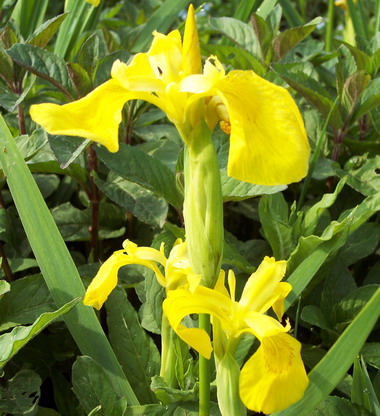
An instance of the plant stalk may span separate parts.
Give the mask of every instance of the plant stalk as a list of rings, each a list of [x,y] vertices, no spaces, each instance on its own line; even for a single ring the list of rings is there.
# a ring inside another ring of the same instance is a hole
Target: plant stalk
[[[210,412],[210,360],[207,359],[200,355],[199,356],[199,416],[209,416]],[[210,316],[206,314],[199,314],[199,328],[204,329],[209,335],[211,330],[210,321]]]

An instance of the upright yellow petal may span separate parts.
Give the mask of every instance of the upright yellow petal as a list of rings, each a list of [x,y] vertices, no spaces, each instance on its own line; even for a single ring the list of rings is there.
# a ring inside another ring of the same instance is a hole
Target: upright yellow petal
[[[240,395],[243,402],[248,409],[268,414],[285,409],[302,398],[308,384],[308,380],[304,366],[300,354],[301,345],[296,339],[285,333],[280,333],[276,335],[262,339],[261,344],[257,351],[247,362],[241,370],[240,379]]]
[[[296,105],[288,91],[265,80],[251,71],[234,70],[219,81],[215,88],[218,89],[217,95],[221,97],[228,110],[231,126],[230,147],[228,163],[228,175],[243,181],[265,185],[287,184],[301,180],[307,173],[310,150],[302,118]]]
[[[183,39],[182,60],[182,65],[184,77],[185,76],[193,74],[197,74],[201,72],[201,58],[200,47],[197,28],[195,19],[194,8],[192,4],[190,4],[186,21],[184,35]]]
[[[285,274],[286,268],[286,261],[276,261],[274,258],[266,257],[264,259],[258,268],[249,278],[245,285],[239,304],[242,308],[246,308],[252,310],[263,313],[267,311],[279,297],[279,295],[276,291],[276,289]]]

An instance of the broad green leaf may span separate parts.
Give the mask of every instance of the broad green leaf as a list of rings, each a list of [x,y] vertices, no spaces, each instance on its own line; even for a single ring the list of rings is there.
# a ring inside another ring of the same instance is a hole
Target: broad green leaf
[[[8,129],[2,117],[0,117],[0,145],[5,151],[0,152],[0,158],[10,191],[32,248],[51,294],[58,307],[65,305],[73,299],[84,294],[84,287],[64,242],[39,191],[37,186]],[[75,314],[64,315],[64,319],[74,339],[82,353],[91,355],[104,368],[111,379],[115,391],[122,396],[126,396],[131,405],[137,405],[138,401],[125,376],[116,358],[93,310],[83,305],[78,305]],[[47,256],[47,246],[50,250]]]
[[[7,81],[9,85],[10,83],[11,85],[14,80],[14,72],[13,63],[11,59],[0,42],[0,71],[1,77]]]
[[[9,333],[4,334],[0,336],[0,367],[2,367],[28,342],[48,325],[57,318],[68,312],[79,302],[80,298],[78,298],[71,301],[54,312],[46,312],[40,315],[32,325],[28,326],[20,326],[16,327]]]
[[[275,194],[286,189],[288,187],[285,185],[270,186],[258,185],[252,184],[240,181],[234,178],[228,176],[225,170],[221,170],[221,179],[223,198],[224,201],[237,201],[261,195],[266,195]]]
[[[368,86],[361,96],[360,103],[357,107],[357,111],[355,112],[354,117],[356,120],[361,118],[365,114],[371,110],[375,108],[380,106],[380,78],[376,78],[370,82]]]
[[[186,8],[190,4],[190,0],[165,0],[149,18],[133,44],[132,52],[142,52],[147,50],[152,40],[152,32],[156,30],[161,33],[166,33],[170,27],[177,18],[180,11]]]
[[[91,79],[89,75],[85,69],[81,65],[77,63],[70,62],[68,65],[69,73],[76,90],[78,94],[78,97],[82,97],[86,95],[91,92],[93,88],[93,84]]]
[[[256,13],[258,15],[265,20],[266,20],[267,17],[274,8],[276,6],[277,0],[264,0],[261,4]]]
[[[287,409],[272,414],[278,416],[298,416],[301,414],[308,414],[316,408],[327,396],[332,391],[348,370],[372,329],[376,322],[380,313],[380,287],[330,349],[324,357],[312,370],[309,375],[310,383],[302,399]]]
[[[37,129],[30,135],[24,135],[18,136],[15,140],[18,147],[21,153],[25,160],[28,160],[35,156],[38,151],[47,143],[47,136],[46,132],[42,129]]]
[[[90,238],[89,228],[91,224],[91,208],[87,208],[82,210],[73,206],[68,202],[56,207],[51,211],[54,219],[65,241],[88,241]],[[124,234],[125,230],[123,226],[123,214],[118,207],[106,202],[101,202],[99,209],[100,221],[99,228],[99,239],[116,238]]]
[[[181,390],[169,387],[163,378],[158,376],[152,378],[151,388],[156,396],[162,403],[166,405],[172,403],[182,402],[189,401],[197,401],[198,397],[198,393],[199,387],[197,383],[192,390]]]
[[[361,354],[366,362],[372,366],[380,370],[380,343],[372,342],[374,343],[368,343],[364,345],[361,351]]]
[[[369,75],[363,71],[359,71],[348,77],[343,86],[341,97],[341,103],[347,113],[348,118],[349,116],[350,118],[363,92],[368,85],[371,79],[370,75]]]
[[[355,290],[335,305],[334,312],[334,317],[340,328],[344,327],[354,319],[360,311],[369,301],[379,288],[379,285],[366,285]]]
[[[189,416],[199,416],[199,403],[175,403],[163,406],[161,405],[156,405],[134,406],[128,407],[124,415],[125,416]],[[215,403],[211,403],[210,416],[220,416],[220,413],[218,407]]]
[[[77,137],[62,136],[48,135],[48,139],[50,147],[53,152],[56,159],[59,162],[62,169],[66,169],[68,167],[81,155],[83,151],[87,146],[90,141]]]
[[[48,81],[65,94],[68,98],[72,98],[71,92],[73,87],[65,61],[53,53],[45,49],[26,44],[14,44],[7,52],[15,62],[39,77]]]
[[[251,53],[260,60],[262,60],[262,55],[260,45],[251,26],[239,20],[229,17],[219,17],[217,18],[210,18],[211,28],[223,34],[232,41],[240,46],[247,51]]]
[[[136,312],[134,308],[130,303],[124,290],[119,285],[111,294],[106,303],[108,332],[111,344],[122,366],[125,373],[129,375],[129,380],[134,387],[134,390],[141,403],[151,403],[155,401],[154,396],[150,388],[151,378],[160,373],[160,355],[157,348],[152,339],[147,334],[141,326]]]
[[[1,305],[1,300],[3,295],[10,291],[11,288],[9,283],[4,280],[0,280],[0,303]]]
[[[301,315],[301,318],[303,321],[308,323],[314,326],[327,330],[331,330],[331,324],[328,319],[328,318],[323,312],[320,308],[314,305],[308,305],[303,308]]]
[[[106,182],[97,177],[94,178],[96,184],[105,195],[118,205],[125,208],[141,221],[154,226],[162,228],[166,220],[168,209],[168,204],[164,198],[156,196],[153,192],[135,183],[129,181],[121,177],[116,175],[111,172]]]
[[[41,377],[35,372],[29,369],[23,369],[17,373],[14,377],[7,381],[5,388],[0,386],[0,410],[1,414],[16,415],[33,415],[37,410],[38,404],[41,394],[40,388],[42,383]]]
[[[96,152],[100,159],[107,167],[115,172],[122,177],[128,180],[136,183],[142,186],[160,196],[165,198],[169,203],[178,208],[181,206],[181,196],[176,187],[175,176],[165,165],[156,159],[148,155],[136,147],[125,145],[121,145],[119,150],[116,154],[112,154],[102,147],[97,147]]]
[[[0,300],[0,330],[3,331],[14,326],[19,325],[32,324],[42,313],[55,311],[56,307],[51,297],[48,289],[41,275],[34,275],[18,279],[11,283],[11,291],[4,295]]]
[[[49,41],[54,35],[57,31],[61,24],[67,16],[67,14],[61,14],[50,19],[45,22],[32,33],[28,38],[26,42],[31,45],[43,48]]]
[[[289,72],[286,65],[274,64],[273,66],[276,72],[283,79],[293,88],[309,101],[310,103],[320,111],[323,117],[327,118],[332,110],[329,122],[334,129],[339,129],[342,125],[342,121],[336,106],[332,111],[333,105],[333,100],[320,84],[317,81],[303,73],[299,72],[295,73]]]
[[[308,236],[314,232],[320,218],[325,210],[333,205],[346,182],[347,177],[343,177],[336,186],[336,187],[333,193],[327,193],[322,196],[321,200],[306,211],[302,225],[302,236]]]
[[[289,222],[289,211],[287,203],[281,193],[262,197],[259,204],[259,211],[260,221],[263,228],[263,232],[273,251],[273,256],[278,260],[283,259],[287,259],[294,247],[294,243],[292,237],[292,228]]]
[[[126,407],[126,403],[118,398],[115,392],[111,382],[105,370],[97,363],[87,356],[78,357],[72,368],[72,379],[73,389],[75,394],[79,400],[80,404],[84,411],[88,414],[95,408],[99,406],[99,411],[93,414],[104,416],[115,416],[122,415]]]
[[[99,59],[99,39],[98,34],[94,33],[90,36],[89,36],[83,44],[78,54],[78,62],[86,71],[91,77],[94,71]]]
[[[289,29],[282,32],[275,37],[272,42],[274,55],[275,59],[278,60],[282,59],[287,53],[310,34],[322,20],[321,18],[317,18],[303,26],[299,27],[293,27]]]
[[[310,413],[310,416],[371,416],[366,410],[359,407],[353,404],[347,399],[335,396],[330,396],[320,404],[314,411]]]
[[[340,176],[348,173],[347,184],[357,191],[367,196],[372,195],[380,191],[380,176],[379,172],[380,164],[380,155],[374,156],[376,157],[365,160],[363,164],[353,168],[349,169],[350,161],[346,164],[345,172],[340,170],[339,174]],[[350,160],[355,162],[355,157]]]

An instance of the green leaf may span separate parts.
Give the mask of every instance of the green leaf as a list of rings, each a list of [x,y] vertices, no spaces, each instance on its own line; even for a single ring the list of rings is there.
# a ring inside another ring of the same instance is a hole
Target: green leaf
[[[358,105],[357,110],[354,115],[355,120],[360,119],[360,118],[371,110],[375,108],[380,106],[380,78],[376,78],[370,82],[366,89],[363,93],[360,100],[360,104]]]
[[[261,195],[266,195],[275,194],[286,189],[288,187],[285,185],[269,186],[252,184],[245,182],[240,181],[234,178],[228,176],[226,170],[221,170],[221,179],[223,198],[224,201],[237,201]]]
[[[14,326],[19,325],[32,324],[42,313],[55,311],[56,307],[51,297],[48,289],[41,275],[32,275],[15,281],[11,283],[11,291],[3,296],[0,300],[0,330],[3,331]]]
[[[100,159],[107,167],[115,172],[122,177],[128,180],[136,183],[164,198],[177,209],[181,206],[181,196],[177,188],[174,174],[164,164],[135,147],[121,144],[119,151],[115,154],[110,153],[104,147],[99,147],[95,150]]]
[[[86,71],[91,78],[99,59],[99,39],[98,34],[94,33],[90,36],[89,36],[83,44],[78,54],[78,62]]]
[[[50,19],[43,23],[40,27],[36,29],[34,33],[29,36],[26,42],[31,45],[43,48],[55,34],[60,26],[67,16],[67,14],[61,14]]]
[[[92,91],[93,85],[90,77],[86,70],[78,63],[69,62],[68,67],[70,76],[74,84],[78,97],[82,97],[86,95]]]
[[[172,403],[174,404],[164,405],[166,406],[158,405],[132,406],[127,408],[126,413],[125,411],[124,416],[187,416],[199,416],[199,403]],[[220,413],[218,407],[215,403],[211,403],[210,416],[220,416]]]
[[[173,23],[178,17],[179,12],[188,6],[191,0],[165,0],[149,18],[133,44],[132,52],[142,52],[147,50],[152,40],[152,32],[156,30],[161,33],[166,33]]]
[[[331,324],[328,319],[328,318],[323,312],[320,308],[314,305],[308,305],[303,308],[301,315],[301,318],[303,321],[308,323],[314,326],[327,330],[331,330]]]
[[[2,117],[0,115],[0,145],[5,151],[0,152],[0,160],[7,178],[7,182],[30,244],[33,250],[42,273],[52,296],[57,306],[62,306],[73,299],[84,294],[84,287],[76,268],[69,254],[66,246],[29,170],[16,145]],[[130,405],[137,405],[138,401],[131,388],[120,366],[92,308],[79,304],[76,309],[76,313],[64,315],[64,319],[74,339],[82,353],[91,355],[95,360],[101,364],[111,379],[114,388],[117,393],[128,398]],[[47,256],[47,246],[49,251]]]
[[[3,295],[10,291],[10,284],[4,280],[0,280],[0,306],[1,304],[1,300]]]
[[[372,342],[374,343],[368,343],[364,345],[361,351],[361,354],[366,362],[372,366],[380,370],[380,343]]]
[[[270,244],[273,251],[273,256],[278,260],[283,259],[287,259],[294,247],[294,243],[292,237],[292,228],[289,222],[289,208],[281,192],[273,195],[267,195],[261,198],[259,205],[259,211],[260,221],[263,228],[263,232],[266,239]]]
[[[351,395],[351,402],[358,405],[363,408],[366,409],[374,415],[378,416],[380,414],[375,410],[380,410],[378,407],[378,401],[375,393],[370,379],[367,372],[364,361],[360,358],[356,357],[354,361],[353,372],[353,379]],[[374,408],[371,406],[374,405]]]
[[[353,404],[347,399],[334,396],[330,396],[319,405],[314,411],[310,413],[310,416],[370,416],[370,414],[364,409],[358,407]]]
[[[0,411],[10,415],[32,415],[36,412],[41,393],[40,389],[42,381],[39,375],[33,371],[28,369],[25,369],[20,371],[11,379],[7,382],[6,388],[0,387],[0,394],[1,398],[0,403]]]
[[[141,403],[151,403],[155,401],[154,396],[150,388],[151,378],[158,374],[160,370],[160,355],[156,346],[153,341],[141,327],[136,311],[130,303],[124,290],[119,285],[111,294],[106,303],[107,317],[107,323],[109,334],[111,344],[122,366],[125,373],[129,375],[129,380],[134,387],[134,390]]]
[[[14,81],[14,72],[13,63],[10,57],[5,50],[1,43],[0,44],[0,77],[2,78],[11,86]]]
[[[162,403],[166,405],[172,403],[190,401],[196,401],[198,398],[198,393],[199,387],[197,383],[192,390],[181,390],[169,387],[163,378],[158,376],[152,378],[151,388],[156,396]]]
[[[295,73],[289,72],[287,65],[272,64],[277,74],[283,79],[293,88],[309,101],[312,105],[318,109],[325,118],[327,118],[332,110],[329,122],[334,129],[339,129],[343,124],[337,107],[333,107],[334,103],[328,93],[324,89],[319,82],[305,74],[300,72]]]
[[[78,357],[72,368],[72,379],[73,389],[75,394],[79,400],[80,404],[84,411],[88,414],[95,408],[98,407],[99,411],[92,414],[107,416],[116,416],[124,414],[126,406],[125,401],[119,399],[114,390],[111,382],[105,370],[97,363],[87,356]]]
[[[309,375],[310,383],[302,399],[287,409],[272,414],[278,416],[298,416],[301,414],[308,414],[315,409],[318,404],[330,393],[343,377],[351,365],[371,331],[377,320],[380,313],[380,288],[379,288],[327,353],[324,357],[313,369]],[[336,415],[336,413],[331,413],[331,415]],[[342,414],[346,416],[346,412]]]
[[[292,49],[312,32],[313,32],[317,25],[321,23],[322,19],[321,18],[317,18],[303,26],[299,27],[293,27],[278,34],[272,41],[274,56],[276,60],[280,60]]]
[[[46,312],[40,315],[32,325],[28,326],[20,326],[16,327],[9,333],[0,336],[0,367],[2,367],[25,345],[48,325],[57,318],[68,312],[79,302],[80,298],[76,298],[66,304],[59,309],[53,312]]]
[[[73,87],[65,61],[61,58],[48,50],[27,44],[15,44],[10,49],[6,50],[15,62],[39,77],[48,81],[65,94],[68,98],[72,99],[71,91]]]
[[[370,75],[369,75],[363,71],[359,71],[347,78],[343,86],[342,94],[341,98],[341,102],[350,118],[363,92],[368,85],[371,79]]]
[[[91,225],[91,208],[81,210],[72,206],[70,202],[68,202],[54,208],[51,212],[54,219],[59,228],[63,238],[66,241],[88,241],[90,238],[89,226]],[[123,226],[123,216],[120,210],[114,205],[104,202],[100,203],[100,216],[99,239],[116,238],[124,234],[125,230]]]
[[[319,220],[326,209],[331,207],[335,202],[345,183],[347,178],[343,177],[336,186],[334,193],[327,193],[322,196],[321,200],[306,211],[302,225],[302,232],[303,236],[307,236],[312,234],[314,232]]]
[[[262,60],[262,55],[260,45],[256,37],[252,27],[245,23],[239,20],[229,17],[220,17],[216,18],[210,18],[210,22],[211,28],[223,34],[232,41],[237,44],[260,60]]]
[[[42,129],[37,129],[30,135],[22,135],[15,138],[16,143],[22,155],[25,160],[29,160],[30,159],[37,154],[40,149],[47,143],[47,136],[46,132]]]
[[[111,172],[107,181],[103,181],[95,175],[94,179],[96,184],[105,195],[117,204],[132,212],[132,214],[143,222],[150,224],[156,227],[162,228],[166,220],[168,209],[168,204],[164,198],[158,197],[151,191],[135,183],[129,181],[121,177],[116,175]]]

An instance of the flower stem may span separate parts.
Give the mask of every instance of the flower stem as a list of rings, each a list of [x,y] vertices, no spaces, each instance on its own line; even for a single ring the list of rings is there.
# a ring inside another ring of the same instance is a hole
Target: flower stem
[[[207,359],[200,355],[199,358],[199,416],[209,416],[210,412],[210,360]],[[210,335],[210,316],[206,314],[199,314],[199,328],[204,329]]]
[[[163,313],[162,317],[161,330],[161,361],[160,376],[163,377],[168,386],[173,388],[177,387],[177,382],[175,372],[176,356],[174,347],[173,342],[173,337],[174,335],[168,320],[166,316]]]

